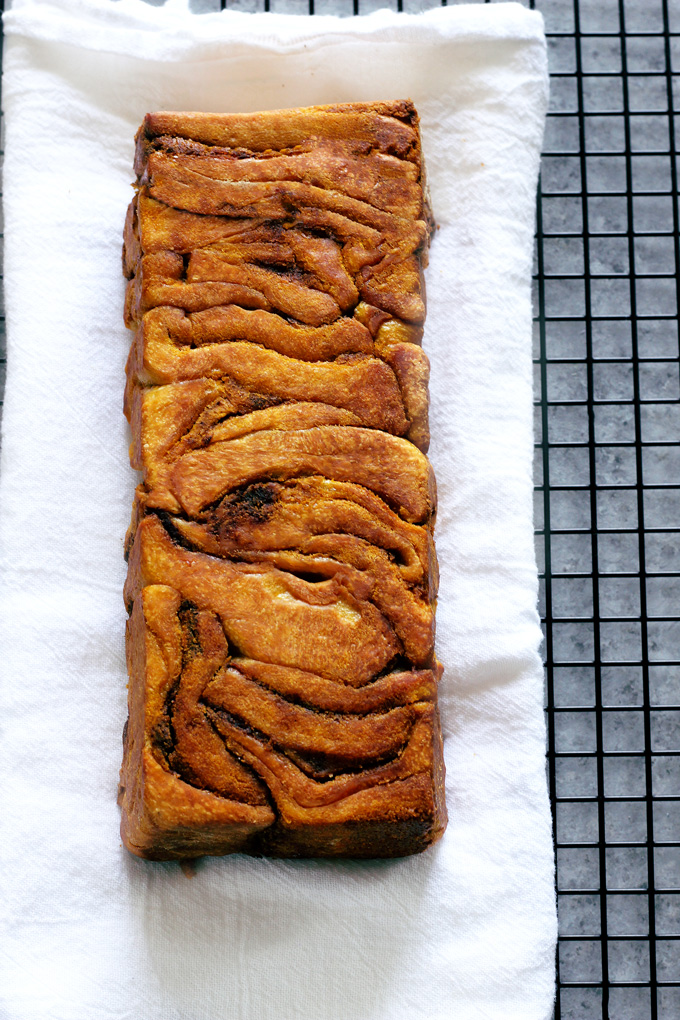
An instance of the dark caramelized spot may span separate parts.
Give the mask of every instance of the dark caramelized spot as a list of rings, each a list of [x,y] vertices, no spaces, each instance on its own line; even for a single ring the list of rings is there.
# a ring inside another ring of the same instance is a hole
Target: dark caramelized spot
[[[302,753],[289,749],[283,749],[287,757],[304,773],[318,782],[326,782],[340,775],[361,772],[364,765],[362,761],[352,762],[343,757],[319,753]],[[393,759],[394,755],[372,760],[371,766],[376,768],[388,761]]]
[[[193,658],[201,654],[202,648],[198,631],[198,608],[191,602],[186,600],[179,606],[178,615],[181,626],[182,638],[183,670]]]
[[[264,523],[270,518],[279,496],[281,488],[280,484],[273,482],[266,482],[253,484],[233,491],[221,501],[214,514],[216,530],[226,532],[243,524]]]
[[[174,739],[169,718],[166,714],[155,726],[152,735],[152,743],[156,751],[167,761],[172,754],[174,747]]]

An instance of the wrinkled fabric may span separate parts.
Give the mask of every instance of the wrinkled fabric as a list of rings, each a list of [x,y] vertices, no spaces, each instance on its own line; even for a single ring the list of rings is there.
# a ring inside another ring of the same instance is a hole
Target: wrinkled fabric
[[[2,551],[0,817],[0,1015],[11,1020],[385,1020],[547,1020],[552,1009],[555,920],[550,814],[546,789],[536,567],[532,539],[531,326],[530,282],[535,190],[546,100],[545,40],[540,16],[514,4],[456,6],[415,16],[385,13],[347,20],[234,13],[191,15],[178,0],[158,9],[133,0],[17,0],[5,19],[5,283],[9,350],[0,496]],[[437,648],[446,670],[441,689],[450,823],[443,841],[417,858],[377,862],[283,861],[244,858],[203,859],[190,880],[177,865],[135,860],[120,845],[115,797],[126,708],[122,551],[135,477],[127,462],[128,431],[122,415],[123,368],[130,339],[122,324],[121,231],[131,188],[134,133],[147,109],[236,111],[411,96],[418,106],[437,230],[426,275],[429,304],[424,346],[432,361],[432,459],[440,486],[437,541],[441,572]]]

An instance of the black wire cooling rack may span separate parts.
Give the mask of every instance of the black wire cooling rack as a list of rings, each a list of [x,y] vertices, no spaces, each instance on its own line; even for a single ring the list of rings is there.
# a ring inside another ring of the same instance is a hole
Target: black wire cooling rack
[[[678,355],[678,230],[676,134],[680,76],[680,4],[659,0],[546,0],[538,5],[545,15],[551,56],[552,94],[537,215],[536,335],[539,552],[543,553],[550,781],[557,848],[560,932],[557,1019],[680,1020],[680,758],[678,754],[680,709],[680,386]]]
[[[676,135],[680,134],[680,0],[523,0],[544,13],[550,53],[551,97],[537,215],[535,298],[537,556],[540,563],[545,640],[549,780],[555,823],[560,928],[556,1020],[680,1020],[680,382],[678,340],[678,276],[680,250]],[[415,0],[228,0],[228,7],[289,13],[363,14],[385,5],[412,12],[437,4]],[[221,0],[191,0],[195,11],[218,10]]]

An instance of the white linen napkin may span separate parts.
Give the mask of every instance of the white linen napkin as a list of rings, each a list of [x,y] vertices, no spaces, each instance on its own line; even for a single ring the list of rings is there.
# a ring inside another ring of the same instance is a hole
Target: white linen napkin
[[[546,99],[545,45],[541,17],[515,4],[456,6],[415,16],[385,13],[347,20],[233,13],[193,15],[176,0],[159,9],[133,0],[17,0],[5,19],[5,282],[9,347],[0,497],[2,584],[0,611],[1,694],[0,879],[4,914],[0,931],[0,1015],[9,1020],[544,1020],[552,1013],[555,924],[550,816],[546,790],[536,569],[532,542],[530,278],[535,189]],[[427,273],[429,304],[425,346],[432,362],[432,457],[439,483],[438,547],[441,569],[437,652],[447,667],[441,690],[447,769],[448,831],[438,846],[415,858],[385,862],[274,861],[241,857],[202,860],[192,881],[174,864],[143,863],[121,848],[115,799],[126,699],[122,550],[134,483],[121,404],[128,336],[122,324],[121,232],[132,179],[133,135],[145,112],[156,108],[235,111],[411,96],[419,108],[437,230]]]

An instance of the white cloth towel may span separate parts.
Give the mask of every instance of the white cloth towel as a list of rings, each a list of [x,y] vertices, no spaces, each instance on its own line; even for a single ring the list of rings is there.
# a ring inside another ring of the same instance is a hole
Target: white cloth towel
[[[2,594],[0,608],[2,779],[0,786],[0,1016],[14,1020],[547,1020],[552,1007],[555,922],[550,815],[546,787],[536,568],[532,540],[531,322],[530,279],[535,190],[546,100],[545,45],[541,17],[514,3],[449,7],[414,16],[379,13],[355,20],[227,13],[193,15],[176,0],[158,9],[133,0],[17,0],[5,19],[5,282],[9,347],[1,474]],[[240,857],[202,860],[192,881],[175,865],[133,859],[120,845],[115,797],[126,699],[122,549],[135,479],[127,461],[128,433],[120,410],[128,336],[122,325],[121,229],[131,192],[133,135],[147,109],[238,111],[411,96],[419,109],[437,230],[427,273],[429,304],[425,346],[432,363],[432,457],[439,483],[438,549],[441,566],[437,653],[447,667],[441,690],[447,769],[448,831],[438,846],[415,858],[386,862],[292,862]]]

